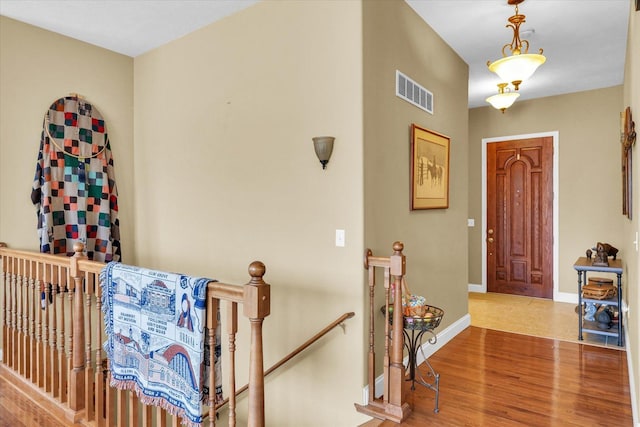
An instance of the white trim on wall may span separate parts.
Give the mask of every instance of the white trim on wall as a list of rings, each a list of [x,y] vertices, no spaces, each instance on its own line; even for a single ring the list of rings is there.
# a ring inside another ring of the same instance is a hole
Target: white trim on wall
[[[482,224],[481,237],[482,241],[481,245],[482,249],[482,285],[469,285],[469,290],[475,292],[487,292],[487,250],[485,237],[487,228],[486,204],[487,190],[486,184],[487,172],[486,162],[487,160],[487,144],[497,142],[518,139],[545,137],[553,137],[553,246],[553,297],[554,301],[572,302],[577,302],[577,293],[574,297],[572,293],[563,293],[559,291],[559,178],[559,131],[546,132],[488,138],[482,138],[482,145],[481,165],[482,177]]]

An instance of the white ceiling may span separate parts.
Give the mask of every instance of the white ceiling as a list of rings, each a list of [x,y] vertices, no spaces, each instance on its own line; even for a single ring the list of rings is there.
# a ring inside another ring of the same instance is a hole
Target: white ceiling
[[[533,30],[533,34],[522,37],[529,40],[532,54],[543,48],[547,61],[530,80],[522,83],[520,100],[613,86],[622,84],[625,55],[630,0],[528,0],[520,5],[520,13],[527,17],[520,31]],[[0,0],[0,14],[21,21],[133,57],[169,42],[254,4],[257,0]],[[486,68],[486,61],[500,58],[502,46],[512,41],[512,30],[505,28],[508,17],[514,14],[514,7],[508,5],[506,0],[405,0],[461,57],[469,66],[469,108],[487,105],[483,99],[497,92],[498,78]],[[428,89],[430,82],[419,82]]]

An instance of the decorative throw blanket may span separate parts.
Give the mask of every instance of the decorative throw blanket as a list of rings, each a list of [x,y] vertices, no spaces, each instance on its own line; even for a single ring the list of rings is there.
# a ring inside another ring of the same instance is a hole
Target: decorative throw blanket
[[[162,272],[111,262],[103,268],[100,279],[103,292],[102,300],[107,338],[104,347],[110,361],[111,385],[117,388],[134,390],[143,403],[159,406],[182,418],[182,422],[190,427],[200,425],[202,420],[200,404],[208,398],[209,347],[205,346],[206,308],[206,290],[209,279],[190,277],[178,274]],[[220,327],[218,323],[215,354],[216,403],[222,401]]]

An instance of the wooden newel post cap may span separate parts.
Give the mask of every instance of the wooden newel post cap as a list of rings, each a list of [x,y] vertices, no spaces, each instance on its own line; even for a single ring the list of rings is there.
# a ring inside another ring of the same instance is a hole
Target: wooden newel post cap
[[[405,264],[406,262],[405,257],[402,252],[404,246],[402,242],[396,241],[393,245],[394,252],[390,259],[390,274],[394,276],[403,276],[405,273]]]
[[[249,265],[248,271],[251,277],[251,283],[259,283],[264,281],[262,279],[266,271],[265,265],[260,261],[254,261]]]
[[[84,251],[84,244],[80,242],[77,242],[73,244],[73,249],[76,255],[82,255]]]
[[[270,286],[263,281],[263,277],[266,271],[265,265],[259,261],[255,261],[250,264],[248,271],[251,277],[250,282],[245,286],[244,293],[245,300],[243,305],[244,307],[244,314],[251,319],[263,319],[270,314]]]

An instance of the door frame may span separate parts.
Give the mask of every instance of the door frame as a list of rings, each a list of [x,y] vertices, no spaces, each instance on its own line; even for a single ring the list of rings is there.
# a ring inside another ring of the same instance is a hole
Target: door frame
[[[552,202],[553,213],[553,300],[562,302],[577,303],[577,296],[574,294],[559,291],[559,204],[559,131],[536,133],[505,136],[501,137],[483,138],[481,147],[482,201],[482,225],[481,236],[482,258],[482,285],[473,287],[470,291],[487,293],[487,246],[486,242],[487,218],[487,144],[502,141],[534,138],[543,137],[552,137],[553,143],[553,157],[552,161],[553,167],[553,204]]]

